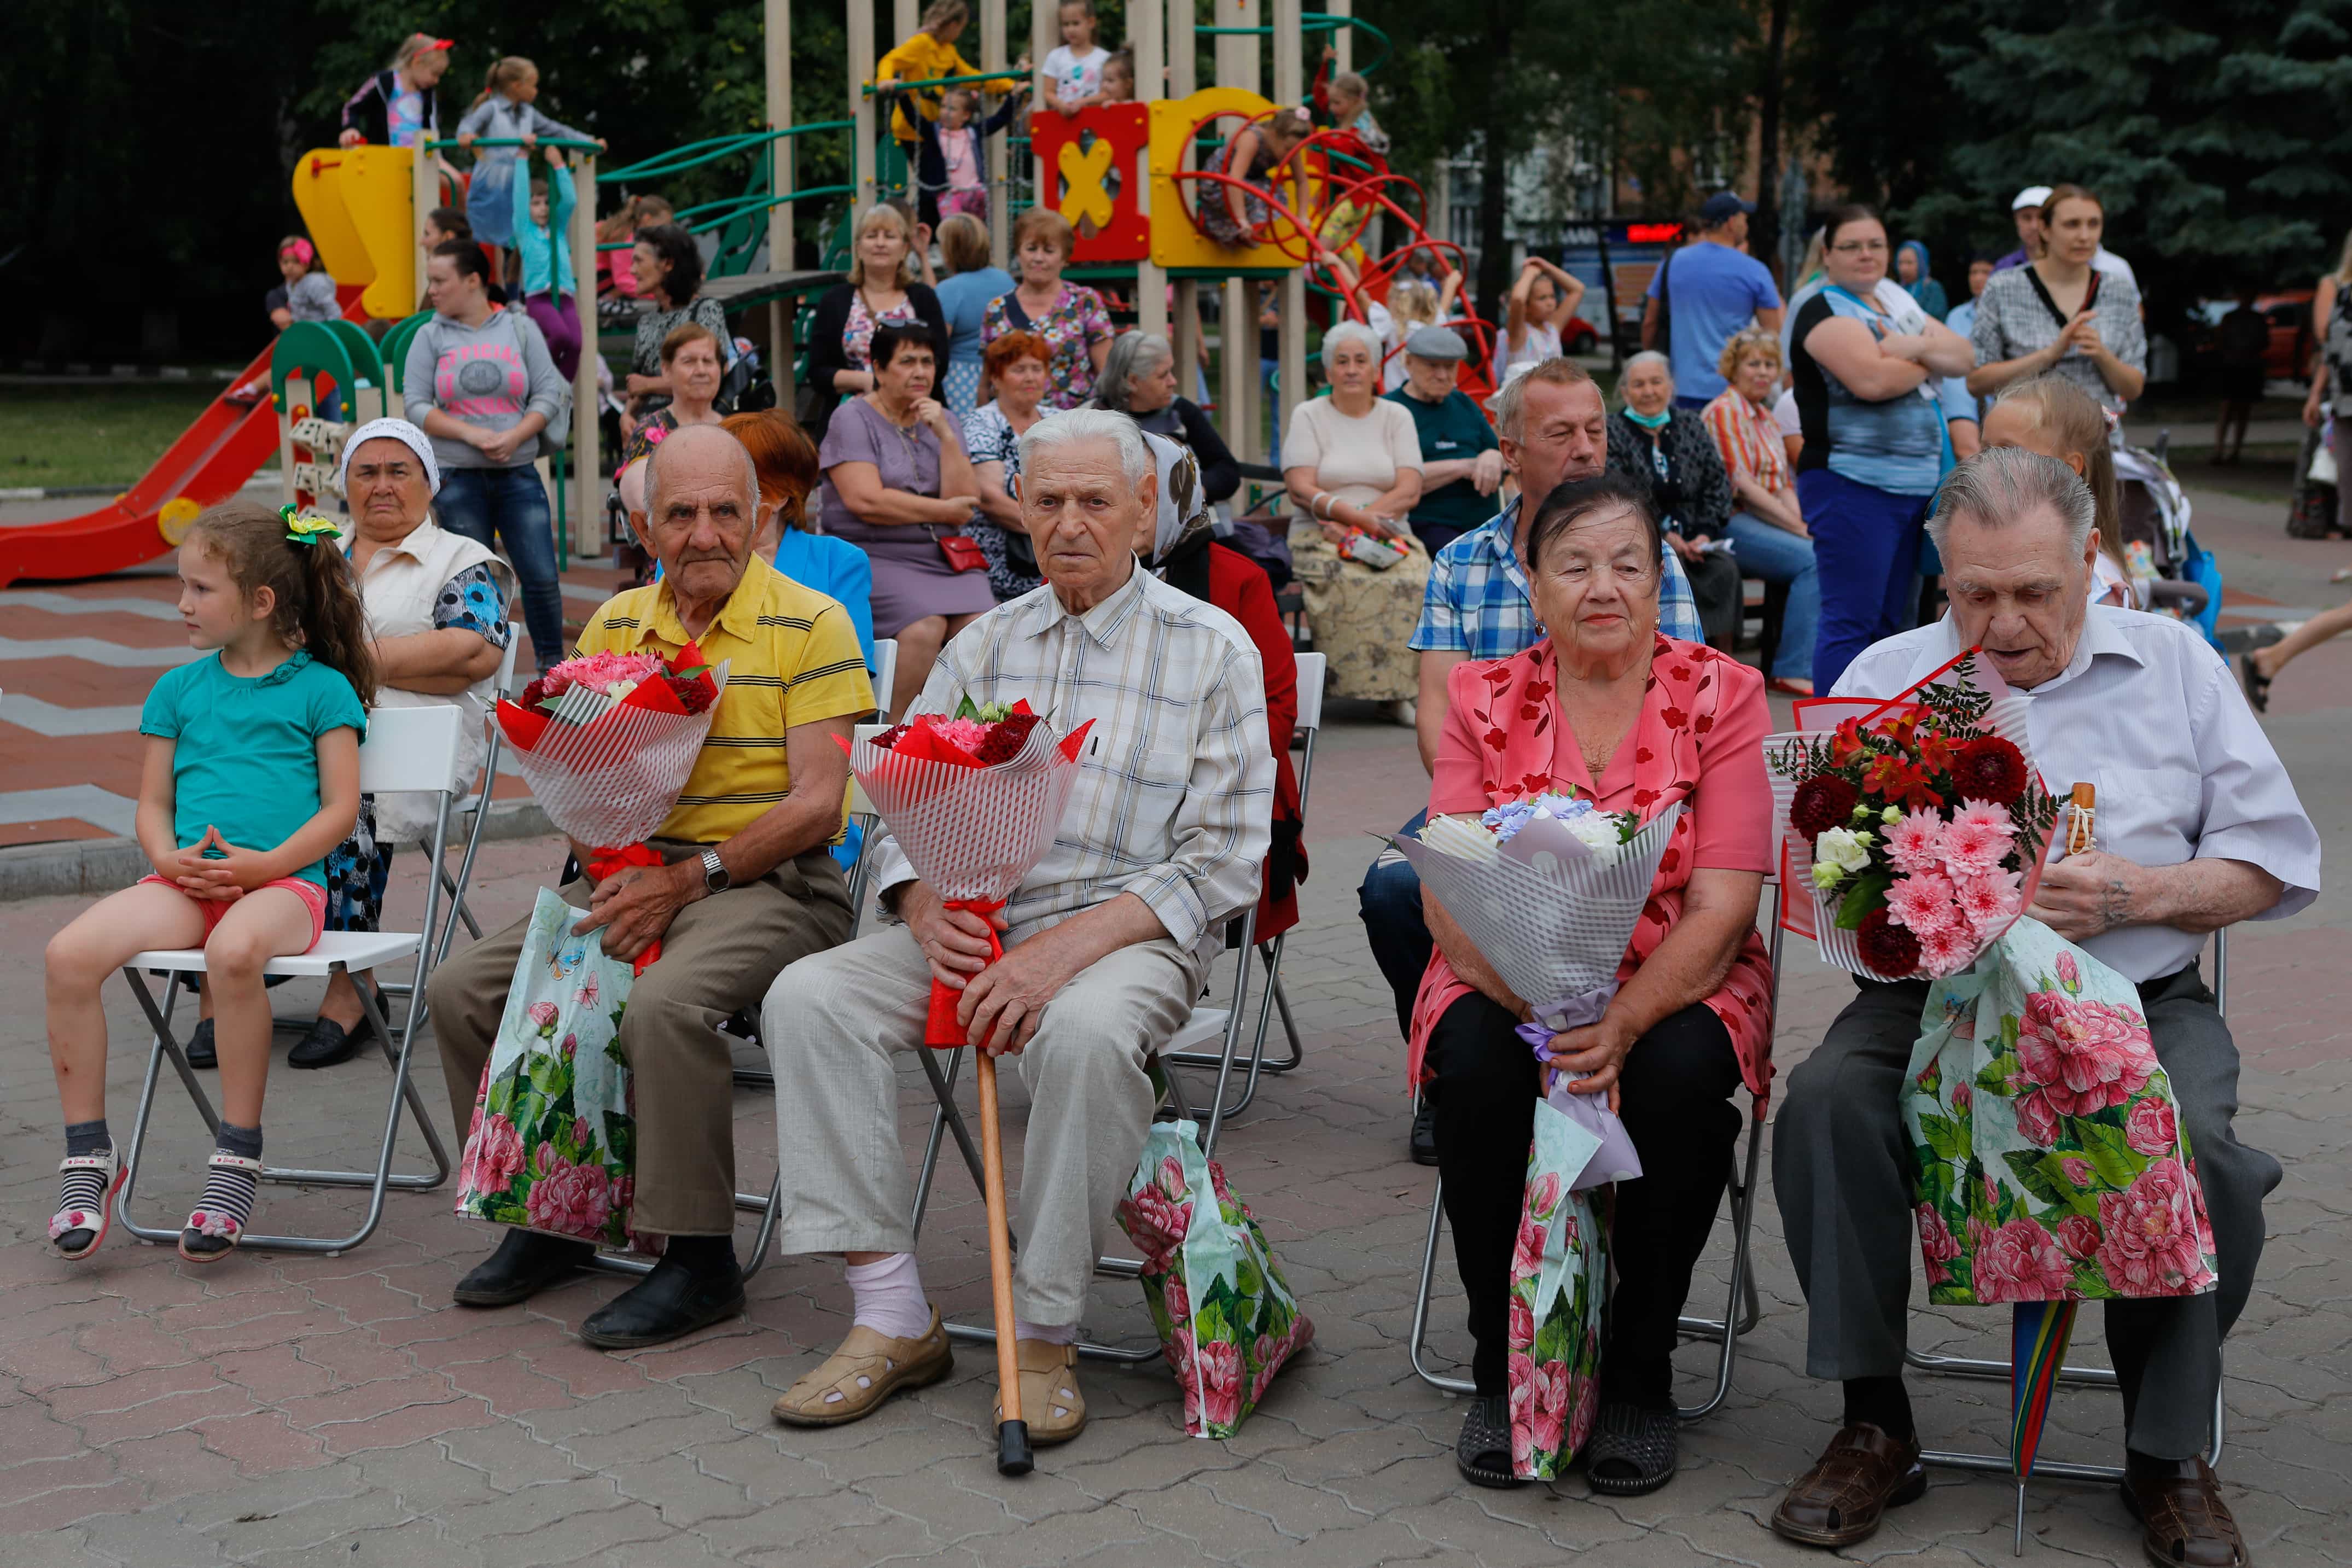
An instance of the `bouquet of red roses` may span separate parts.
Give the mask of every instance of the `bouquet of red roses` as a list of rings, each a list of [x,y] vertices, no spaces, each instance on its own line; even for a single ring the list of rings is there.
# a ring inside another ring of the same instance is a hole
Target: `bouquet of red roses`
[[[950,907],[987,915],[995,913],[1049,850],[1076,774],[1076,761],[1091,720],[1059,738],[1026,704],[976,706],[967,696],[952,716],[918,715],[869,740],[846,743],[853,772],[919,876]],[[947,1049],[966,1042],[956,1018],[960,994],[934,981],[925,1044]],[[992,958],[1002,956],[1002,946],[992,935]]]
[[[535,798],[558,829],[592,850],[587,871],[600,880],[628,864],[660,864],[660,856],[644,842],[669,814],[695,766],[726,682],[728,666],[711,667],[690,641],[674,659],[653,653],[601,653],[562,662],[528,685],[517,700],[499,702],[496,718]],[[659,956],[656,942],[636,962],[639,972]]]
[[[1967,970],[2017,920],[2032,898],[2060,803],[2042,785],[2027,751],[2024,705],[1992,671],[1979,672],[1972,648],[1902,695],[1883,703],[1838,699],[1799,705],[1801,721],[1832,717],[1834,727],[1772,736],[1764,743],[1780,829],[1783,887],[1811,889],[1810,908],[1795,896],[1783,897],[1784,925],[1816,936],[1824,958],[1852,972],[1881,978],[1944,977]]]

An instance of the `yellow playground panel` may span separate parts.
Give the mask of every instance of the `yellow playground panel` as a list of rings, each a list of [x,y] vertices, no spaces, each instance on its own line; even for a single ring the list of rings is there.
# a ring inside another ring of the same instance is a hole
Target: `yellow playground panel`
[[[1177,179],[1178,172],[1197,169],[1192,145],[1194,129],[1202,120],[1217,117],[1202,132],[1228,142],[1247,122],[1268,114],[1275,106],[1264,97],[1243,89],[1217,87],[1202,89],[1184,99],[1150,101],[1150,143],[1151,261],[1161,267],[1233,271],[1297,267],[1306,260],[1304,241],[1292,234],[1288,253],[1279,245],[1265,244],[1239,249],[1223,245],[1199,229],[1192,216],[1192,204],[1223,199],[1229,187],[1217,181]],[[1319,205],[1318,182],[1310,173],[1306,209],[1295,207],[1296,188],[1286,184],[1275,193],[1286,207],[1310,212]],[[1279,216],[1274,225],[1278,231],[1289,227]]]
[[[414,210],[414,151],[405,147],[365,146],[313,150],[299,159],[292,182],[294,199],[328,271],[342,285],[365,285],[362,301],[372,317],[399,319],[414,312],[420,291],[415,271],[418,218]]]

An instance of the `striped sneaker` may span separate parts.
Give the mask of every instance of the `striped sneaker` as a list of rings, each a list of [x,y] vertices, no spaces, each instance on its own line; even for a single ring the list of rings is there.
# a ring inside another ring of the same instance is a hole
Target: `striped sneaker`
[[[236,1247],[254,1212],[262,1162],[216,1149],[209,1160],[207,1179],[198,1205],[190,1215],[178,1241],[178,1252],[186,1260],[199,1264],[215,1261]]]
[[[117,1152],[110,1145],[102,1154],[68,1156],[60,1163],[59,1205],[49,1224],[48,1236],[60,1256],[71,1260],[84,1258],[99,1249],[110,1228],[116,1198],[124,1181]]]

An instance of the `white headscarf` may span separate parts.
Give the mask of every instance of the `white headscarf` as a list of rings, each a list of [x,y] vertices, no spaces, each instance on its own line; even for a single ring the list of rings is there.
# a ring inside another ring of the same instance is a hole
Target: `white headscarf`
[[[1163,563],[1172,548],[1193,528],[1210,527],[1214,518],[1202,490],[1197,458],[1188,446],[1147,430],[1142,436],[1153,457],[1158,481],[1159,501],[1154,537],[1153,560]]]
[[[418,455],[428,483],[428,494],[437,494],[441,482],[430,439],[417,426],[404,419],[384,416],[363,423],[344,441],[335,479],[338,489],[347,491],[347,473],[352,455],[362,444],[375,438],[397,439]]]

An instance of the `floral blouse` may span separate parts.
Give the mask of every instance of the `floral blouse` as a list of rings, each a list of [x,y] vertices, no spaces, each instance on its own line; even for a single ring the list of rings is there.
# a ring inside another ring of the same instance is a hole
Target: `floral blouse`
[[[862,291],[854,292],[844,332],[844,358],[851,368],[862,370],[869,368],[871,343],[878,326],[919,324],[919,319],[911,298],[903,297],[898,304],[886,308],[877,315],[867,307]]]
[[[1658,636],[1642,712],[1596,782],[1554,695],[1560,677],[1549,638],[1508,659],[1457,664],[1449,680],[1450,704],[1433,770],[1430,816],[1466,812],[1552,790],[1577,793],[1605,810],[1631,810],[1645,821],[1672,803],[1684,805],[1618,973],[1622,983],[1657,948],[1681,915],[1689,875],[1696,867],[1769,873],[1772,862],[1772,802],[1760,745],[1771,727],[1761,673],[1706,647]],[[1751,1093],[1766,1094],[1771,1079],[1772,975],[1766,944],[1751,928],[1722,986],[1704,1002],[1724,1022]],[[1422,1082],[1429,1035],[1446,1009],[1474,988],[1455,975],[1442,952],[1433,951],[1417,997],[1409,1038],[1412,1081]]]
[[[1090,287],[1065,283],[1055,305],[1041,318],[1030,318],[1019,304],[1016,293],[1000,296],[987,305],[981,336],[983,348],[1009,331],[1025,329],[1043,335],[1054,351],[1049,367],[1049,389],[1039,406],[1052,413],[1079,407],[1092,397],[1096,372],[1090,352],[1093,344],[1113,337],[1110,319],[1098,294]]]

